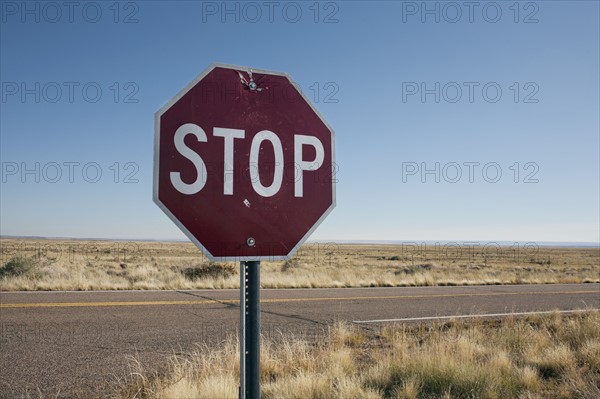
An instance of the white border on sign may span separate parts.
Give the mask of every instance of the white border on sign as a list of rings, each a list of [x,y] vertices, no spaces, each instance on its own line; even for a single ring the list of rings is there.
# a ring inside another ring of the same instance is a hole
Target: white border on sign
[[[155,113],[154,161],[153,192],[153,200],[161,209],[179,228],[211,261],[268,261],[287,260],[291,258],[300,247],[336,206],[335,157],[335,132],[319,112],[304,94],[297,84],[292,80],[289,74],[280,72],[219,63],[213,63],[183,89],[164,105],[160,110]],[[160,117],[173,105],[178,101],[216,67],[235,70],[236,71],[251,71],[255,73],[282,76],[286,77],[331,133],[332,202],[331,205],[313,225],[309,231],[303,236],[296,246],[294,246],[286,256],[231,257],[216,257],[211,254],[158,198],[159,174],[160,132]]]

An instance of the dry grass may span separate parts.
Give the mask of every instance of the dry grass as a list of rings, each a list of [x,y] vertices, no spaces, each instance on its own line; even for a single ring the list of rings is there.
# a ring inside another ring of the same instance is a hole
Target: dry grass
[[[594,399],[600,397],[600,313],[589,311],[566,316],[559,313],[498,321],[451,322],[437,325],[393,326],[375,330],[364,330],[338,323],[320,340],[310,342],[291,336],[263,341],[261,380],[263,398],[287,399],[338,398],[342,399],[395,398],[466,398],[481,399],[512,398],[571,398]],[[130,398],[236,398],[239,374],[237,340],[231,336],[220,349],[204,347],[187,356],[172,357],[168,373],[160,377],[146,375],[142,369],[132,374],[119,397]]]
[[[262,262],[262,286],[266,288],[357,287],[496,284],[573,283],[600,282],[600,252],[598,248],[552,248],[528,246],[497,247],[488,243],[470,246],[462,245],[356,245],[315,243],[304,245],[294,258],[287,262]],[[0,273],[0,290],[69,290],[239,288],[238,265],[234,263],[219,265],[211,264],[192,243],[96,241],[12,239],[0,239],[0,267],[18,258],[30,260],[36,264],[22,273]]]

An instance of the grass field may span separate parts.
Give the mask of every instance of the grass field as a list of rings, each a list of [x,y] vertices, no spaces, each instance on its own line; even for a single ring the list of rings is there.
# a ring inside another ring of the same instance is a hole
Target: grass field
[[[261,352],[261,373],[262,395],[263,399],[359,399],[392,398],[529,399],[564,398],[596,399],[600,397],[600,313],[591,311],[584,311],[573,315],[549,314],[518,319],[461,321],[430,325],[390,326],[367,330],[343,324],[334,325],[322,339],[311,342],[292,336],[264,340]],[[168,371],[160,375],[145,372],[142,364],[132,362],[132,373],[122,385],[121,398],[195,398],[237,398],[239,367],[238,343],[235,337],[230,337],[221,348],[203,347],[191,354],[171,357]]]
[[[347,287],[510,284],[573,283],[600,282],[600,248],[559,248],[539,247],[535,244],[506,246],[499,246],[493,243],[430,245],[411,243],[396,245],[362,245],[314,243],[305,245],[291,260],[284,262],[261,262],[261,285],[266,288],[303,287]],[[154,289],[239,288],[238,263],[210,263],[192,243],[59,240],[51,239],[24,239],[2,238],[0,242],[0,290],[101,290]]]

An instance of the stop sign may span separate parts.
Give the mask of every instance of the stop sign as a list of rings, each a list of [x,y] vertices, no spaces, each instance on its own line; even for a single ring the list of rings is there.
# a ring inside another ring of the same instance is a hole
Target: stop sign
[[[155,114],[154,201],[202,251],[211,260],[280,260],[289,258],[335,206],[334,132],[287,74],[219,64],[213,64]]]

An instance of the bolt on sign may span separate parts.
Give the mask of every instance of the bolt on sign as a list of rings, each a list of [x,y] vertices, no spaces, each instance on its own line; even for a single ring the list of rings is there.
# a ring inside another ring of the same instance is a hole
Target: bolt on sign
[[[335,180],[334,131],[287,74],[214,63],[203,72],[155,114],[154,200],[169,217],[212,261],[252,261],[289,259],[335,206]]]

